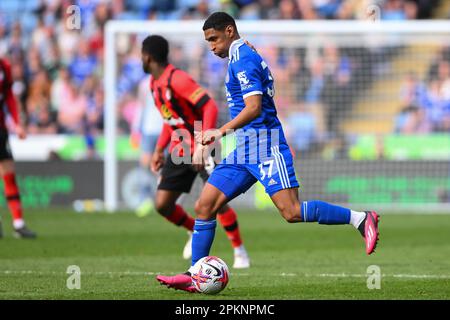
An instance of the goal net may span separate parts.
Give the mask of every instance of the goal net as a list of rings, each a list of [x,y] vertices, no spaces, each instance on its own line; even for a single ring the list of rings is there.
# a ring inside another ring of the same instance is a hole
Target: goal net
[[[301,185],[300,194],[301,199],[319,199],[358,208],[414,210],[420,212],[450,209],[450,23],[442,21],[424,22],[375,22],[336,21],[328,22],[267,21],[261,22],[237,21],[240,35],[254,45],[267,63],[275,79],[275,99],[279,116],[294,154],[297,177]],[[201,21],[177,22],[142,22],[112,21],[106,25],[105,65],[104,82],[106,95],[105,116],[106,155],[105,160],[105,198],[107,207],[114,211],[124,199],[120,192],[117,170],[116,143],[119,136],[129,134],[123,124],[131,101],[138,100],[139,85],[143,82],[140,67],[140,46],[144,37],[151,34],[159,34],[167,38],[170,44],[170,61],[177,67],[185,70],[208,91],[218,104],[220,109],[219,126],[228,120],[224,83],[227,60],[219,59],[209,51],[203,35]],[[261,186],[257,185],[236,201],[240,205],[261,208],[271,205]],[[227,146],[232,146],[232,140],[227,140]]]

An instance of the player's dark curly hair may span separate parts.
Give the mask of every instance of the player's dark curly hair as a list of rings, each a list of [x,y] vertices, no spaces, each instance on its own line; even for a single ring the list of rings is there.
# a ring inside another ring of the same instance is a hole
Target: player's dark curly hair
[[[224,12],[215,12],[208,17],[204,23],[203,27],[203,31],[212,28],[218,31],[224,31],[227,26],[231,25],[237,30],[235,21],[233,17],[228,14]]]
[[[146,37],[142,43],[142,52],[151,55],[156,62],[161,63],[168,63],[169,48],[169,44],[167,40],[163,37],[159,35],[152,35],[147,37]]]

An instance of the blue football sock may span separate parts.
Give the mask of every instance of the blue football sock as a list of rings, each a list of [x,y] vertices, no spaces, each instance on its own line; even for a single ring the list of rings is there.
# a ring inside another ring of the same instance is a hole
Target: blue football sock
[[[200,259],[208,255],[214,239],[215,233],[216,224],[216,220],[206,220],[196,219],[195,221],[193,234],[192,239],[192,253],[191,264],[192,266]]]
[[[334,225],[335,224],[350,224],[350,217],[351,213],[350,209],[334,205],[321,201],[314,200],[312,201],[302,201],[301,212],[302,221],[307,222],[316,222],[316,221],[320,224]]]

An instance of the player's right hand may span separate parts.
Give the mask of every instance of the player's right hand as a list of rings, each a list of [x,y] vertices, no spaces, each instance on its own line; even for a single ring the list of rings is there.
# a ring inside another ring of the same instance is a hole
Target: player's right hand
[[[206,148],[204,145],[200,144],[196,144],[194,152],[192,159],[192,165],[194,169],[195,170],[199,172],[203,170],[205,166],[205,161],[204,157],[205,149]]]
[[[151,160],[150,166],[153,173],[157,174],[164,164],[164,154],[163,150],[160,150],[156,149],[153,154]]]

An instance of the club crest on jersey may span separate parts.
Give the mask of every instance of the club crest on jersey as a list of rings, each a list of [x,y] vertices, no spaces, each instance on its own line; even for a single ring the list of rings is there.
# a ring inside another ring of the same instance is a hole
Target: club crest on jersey
[[[161,113],[164,119],[168,119],[172,118],[173,115],[169,108],[165,105],[167,104],[163,104],[161,107]]]
[[[246,74],[246,71],[242,71],[237,73],[237,77],[240,83],[241,89],[242,90],[246,90],[252,87],[253,86],[248,78]]]
[[[241,86],[246,85],[250,82],[249,81],[246,75],[246,71],[240,71],[242,72],[238,72],[237,75],[239,81],[241,85]]]

